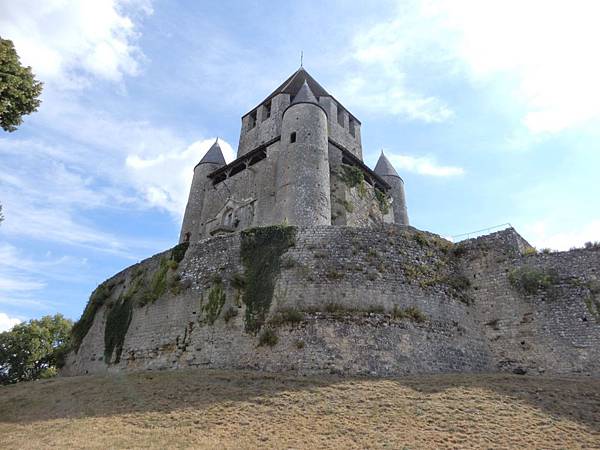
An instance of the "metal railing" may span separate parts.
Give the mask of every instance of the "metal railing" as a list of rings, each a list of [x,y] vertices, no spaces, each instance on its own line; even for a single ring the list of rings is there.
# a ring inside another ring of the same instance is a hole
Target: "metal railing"
[[[513,228],[513,226],[509,223],[502,224],[483,229],[473,231],[457,235],[451,236],[451,240],[454,242],[458,242],[464,240],[472,238],[486,234],[488,234],[493,231],[499,231],[504,229]]]

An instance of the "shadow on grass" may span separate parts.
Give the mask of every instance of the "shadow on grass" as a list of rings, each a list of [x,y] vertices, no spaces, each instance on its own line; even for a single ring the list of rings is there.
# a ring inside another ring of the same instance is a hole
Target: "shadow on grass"
[[[166,413],[182,409],[204,409],[227,402],[245,402],[251,404],[267,404],[280,393],[306,391],[318,395],[322,388],[335,388],[342,402],[345,395],[353,395],[367,384],[386,383],[393,390],[412,389],[411,397],[418,392],[426,403],[429,396],[457,389],[484,390],[534,407],[555,418],[565,418],[581,423],[596,432],[600,432],[600,379],[587,377],[533,377],[502,374],[456,374],[430,375],[393,378],[372,378],[329,376],[302,376],[244,371],[204,370],[191,370],[131,373],[101,377],[97,376],[59,378],[0,387],[0,423],[30,423],[54,419],[100,417],[151,412]]]

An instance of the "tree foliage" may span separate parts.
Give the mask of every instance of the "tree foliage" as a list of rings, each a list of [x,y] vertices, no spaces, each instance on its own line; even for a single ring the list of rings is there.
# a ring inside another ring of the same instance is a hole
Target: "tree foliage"
[[[68,348],[69,334],[73,323],[59,314],[15,325],[11,330],[0,333],[0,384],[9,384],[54,376]]]
[[[0,126],[6,131],[10,132],[15,131],[22,122],[22,116],[36,111],[40,104],[39,96],[41,93],[43,84],[35,79],[30,67],[23,67],[16,52],[12,41],[0,38]]]

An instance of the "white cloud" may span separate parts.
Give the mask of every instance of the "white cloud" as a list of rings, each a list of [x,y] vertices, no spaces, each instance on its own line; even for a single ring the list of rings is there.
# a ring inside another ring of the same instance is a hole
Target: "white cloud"
[[[0,312],[0,332],[7,331],[11,329],[13,327],[21,322],[22,321],[16,318],[10,317],[7,314]]]
[[[525,225],[522,230],[523,234],[532,245],[539,249],[546,248],[563,251],[568,250],[573,247],[582,247],[587,242],[593,242],[600,241],[600,220],[594,220],[582,226],[578,229],[567,231],[557,230],[549,225],[547,221],[540,221]]]
[[[464,175],[464,169],[460,167],[439,165],[432,156],[418,157],[406,155],[395,154],[388,152],[386,152],[387,157],[397,169],[400,174],[404,171],[414,172],[421,175],[425,175],[441,177],[455,176]]]
[[[214,142],[214,137],[194,142],[182,151],[166,151],[155,156],[147,158],[140,157],[136,154],[129,155],[126,160],[126,165],[133,183],[138,191],[142,193],[149,204],[162,208],[181,218],[186,204],[193,174],[193,169]],[[220,138],[219,142],[227,163],[235,159],[235,154],[230,144]]]
[[[42,2],[31,0],[22,0],[18,1],[0,0],[0,27],[3,37],[12,40],[23,63],[31,66],[39,79],[66,87],[76,87],[86,83],[86,79],[90,76],[118,82],[124,75],[135,75],[140,71],[139,62],[142,57],[140,50],[135,44],[138,34],[135,25],[125,11],[150,14],[152,11],[148,1],[122,0],[86,1],[72,0],[46,0]]]
[[[413,120],[419,120],[428,123],[445,121],[454,115],[453,111],[438,98],[431,96],[423,96],[409,90],[404,82],[404,75],[391,69],[377,75],[372,74],[372,78],[368,79],[358,76],[344,80],[344,85],[340,87],[341,96],[350,99],[351,103],[364,109],[396,115]]]
[[[60,306],[57,303],[47,300],[43,294],[50,281],[73,284],[93,281],[93,277],[88,279],[87,260],[68,256],[56,257],[49,253],[42,255],[36,255],[28,254],[7,243],[0,243],[0,305],[7,305],[20,308],[27,307],[44,310],[50,307]]]
[[[367,88],[376,91],[374,106],[415,118],[422,118],[410,111],[411,106],[420,113],[425,105],[425,121],[431,117],[431,111],[438,112],[432,116],[440,120],[448,117],[450,109],[439,99],[428,95],[408,101],[408,110],[397,106],[398,94],[385,98],[386,89],[406,91],[410,81],[418,84],[420,73],[414,75],[410,73],[413,67],[428,67],[428,73],[463,74],[471,81],[489,91],[494,87],[501,102],[510,97],[526,128],[533,133],[554,133],[569,128],[582,125],[600,117],[600,59],[595,57],[600,36],[597,20],[600,15],[600,3],[592,0],[555,1],[533,0],[527,1],[509,0],[501,2],[489,0],[424,0],[399,3],[397,15],[356,36],[354,57],[364,70],[368,70],[376,85]]]

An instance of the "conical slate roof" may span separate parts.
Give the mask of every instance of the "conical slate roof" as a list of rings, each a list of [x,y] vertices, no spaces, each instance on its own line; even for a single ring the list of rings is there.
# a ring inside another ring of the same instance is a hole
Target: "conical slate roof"
[[[375,167],[374,172],[378,175],[383,177],[388,176],[394,176],[400,178],[397,172],[393,166],[387,158],[382,151],[378,161]]]
[[[226,163],[221,149],[218,142],[218,137],[215,142],[210,148],[199,163],[200,164],[210,163],[212,164],[225,165]]]
[[[292,104],[301,103],[313,103],[318,104],[317,100],[306,81],[306,79],[295,96]]]

